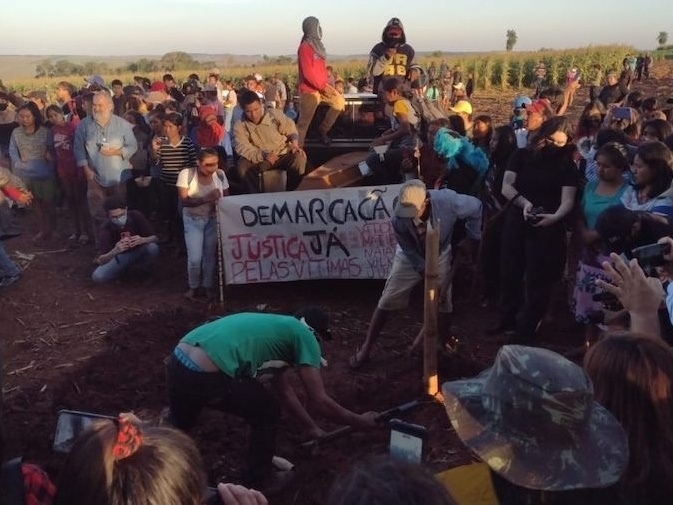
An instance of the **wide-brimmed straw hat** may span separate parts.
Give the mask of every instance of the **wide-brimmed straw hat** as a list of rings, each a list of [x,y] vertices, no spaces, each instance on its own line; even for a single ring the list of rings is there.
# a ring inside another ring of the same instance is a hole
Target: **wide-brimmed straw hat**
[[[447,382],[442,387],[447,412],[452,424],[460,439],[497,473],[514,484],[525,488],[552,491],[607,487],[618,480],[627,466],[629,454],[627,437],[618,420],[606,409],[593,400],[593,385],[582,368],[558,354],[545,349],[511,345],[501,348],[492,367],[473,379]]]

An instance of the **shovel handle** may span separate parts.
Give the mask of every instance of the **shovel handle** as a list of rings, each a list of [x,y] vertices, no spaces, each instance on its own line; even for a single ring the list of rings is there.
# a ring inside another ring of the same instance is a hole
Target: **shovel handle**
[[[311,448],[318,444],[331,441],[346,435],[356,430],[353,426],[345,426],[332,431],[320,437],[301,443],[300,446],[304,448]],[[376,419],[376,423],[384,422],[396,414],[405,412],[417,406],[420,403],[417,399],[379,413]]]

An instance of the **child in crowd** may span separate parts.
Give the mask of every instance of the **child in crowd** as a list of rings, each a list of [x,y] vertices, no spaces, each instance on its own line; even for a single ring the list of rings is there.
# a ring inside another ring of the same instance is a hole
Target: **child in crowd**
[[[67,121],[62,109],[57,105],[51,105],[46,108],[47,117],[52,125],[51,129],[50,142],[55,156],[57,175],[72,218],[74,229],[73,233],[69,236],[69,240],[77,241],[82,244],[88,244],[93,234],[92,223],[87,202],[87,184],[85,176],[81,167],[77,167],[74,156],[73,145],[77,121]]]
[[[402,178],[400,171],[404,148],[414,149],[419,142],[417,130],[420,120],[409,100],[403,97],[403,85],[398,79],[391,77],[384,81],[382,87],[382,93],[390,111],[391,127],[373,141],[371,145],[374,150],[359,166],[361,173],[365,176],[375,175],[381,182],[386,184],[401,182]],[[380,152],[384,146],[388,146],[387,150]]]

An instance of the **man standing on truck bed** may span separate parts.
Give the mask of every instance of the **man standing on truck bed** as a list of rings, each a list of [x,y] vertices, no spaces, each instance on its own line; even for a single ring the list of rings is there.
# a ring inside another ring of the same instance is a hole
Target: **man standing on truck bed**
[[[303,35],[298,50],[299,106],[297,128],[299,135],[299,146],[303,147],[308,128],[319,104],[324,102],[329,108],[318,129],[321,141],[326,145],[330,144],[329,132],[340,114],[345,108],[345,101],[342,95],[337,92],[335,88],[328,83],[328,74],[326,64],[326,51],[322,41],[322,30],[317,18],[311,16],[304,19],[302,25]]]

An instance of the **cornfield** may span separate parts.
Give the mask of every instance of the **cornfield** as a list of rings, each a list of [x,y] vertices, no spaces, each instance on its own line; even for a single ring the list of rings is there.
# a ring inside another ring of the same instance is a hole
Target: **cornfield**
[[[588,46],[590,47],[564,50],[543,50],[532,52],[496,52],[476,54],[447,54],[435,53],[431,56],[423,56],[419,61],[426,69],[433,61],[438,68],[442,60],[452,68],[459,64],[463,70],[463,79],[466,80],[468,74],[472,74],[474,81],[474,88],[478,90],[501,89],[520,89],[529,87],[533,84],[535,68],[541,61],[545,63],[547,70],[547,84],[563,85],[567,69],[575,66],[581,71],[583,80],[592,78],[595,64],[599,64],[604,76],[609,70],[621,70],[621,63],[626,54],[636,54],[634,48],[626,46]],[[279,72],[284,77],[290,89],[295,89],[297,81],[297,64],[281,65],[260,64],[221,67],[221,81],[231,80],[239,83],[243,77],[251,73],[259,73],[267,77]],[[69,78],[39,78],[10,81],[5,84],[18,92],[26,92],[32,90],[44,90],[52,100],[56,83]],[[367,61],[363,60],[336,60],[328,62],[332,65],[336,74],[345,78],[359,78],[365,71]],[[184,82],[190,73],[197,73],[205,80],[207,70],[191,71],[186,70],[172,72],[178,82]],[[119,78],[125,85],[133,82],[133,73],[127,73],[103,76],[108,84],[112,79]],[[144,76],[152,80],[161,80],[162,72],[155,72]],[[78,76],[73,76],[70,80],[75,83],[82,79]]]

